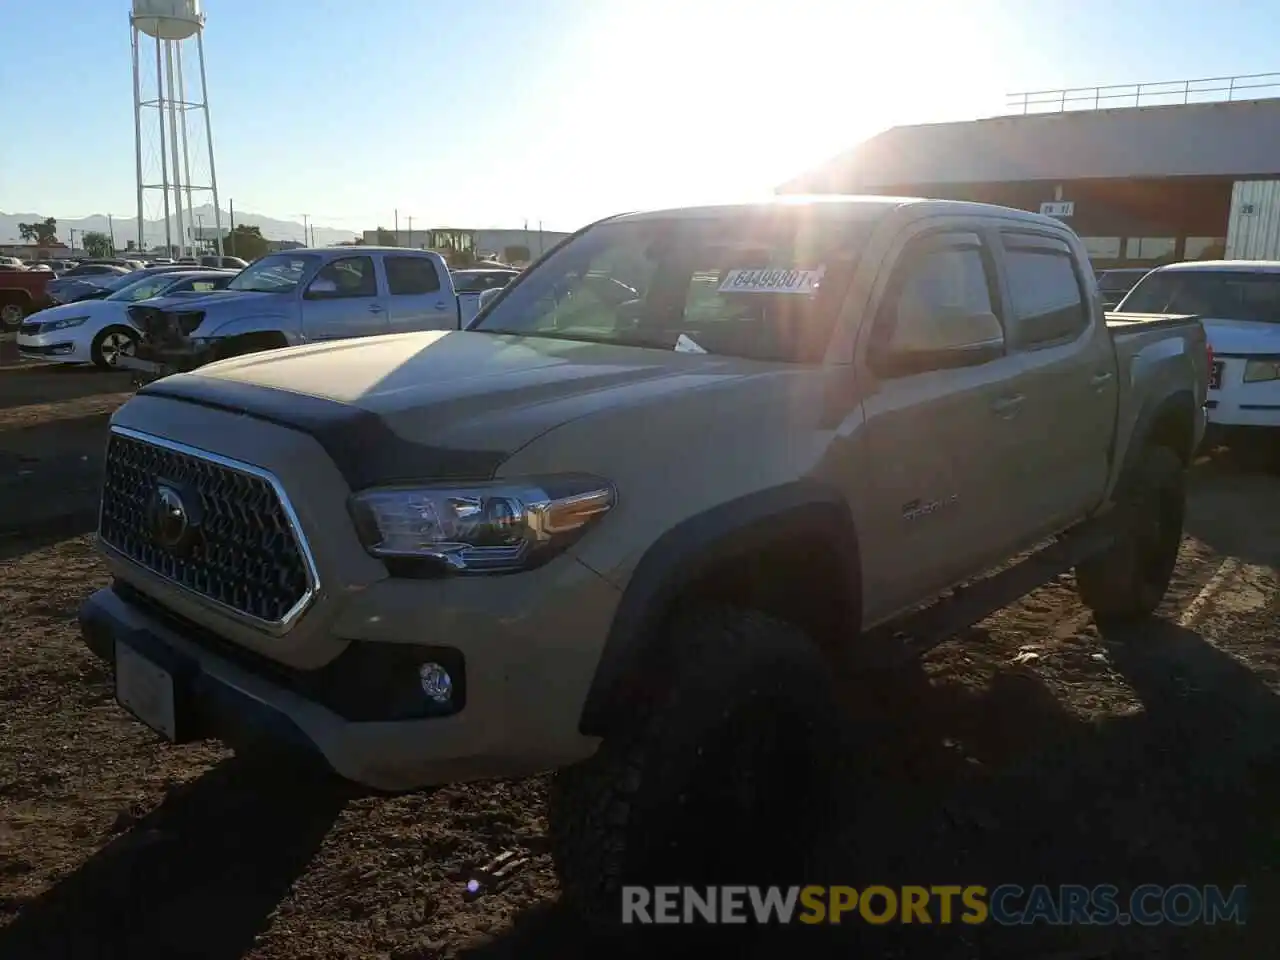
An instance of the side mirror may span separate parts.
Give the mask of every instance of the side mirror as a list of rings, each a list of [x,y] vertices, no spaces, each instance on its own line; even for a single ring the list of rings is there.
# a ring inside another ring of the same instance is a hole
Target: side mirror
[[[336,282],[330,279],[323,277],[317,277],[310,285],[305,293],[308,298],[321,299],[337,295],[339,291]]]
[[[478,304],[478,309],[483,310],[502,293],[502,288],[491,288],[485,290],[480,294]]]
[[[1004,330],[997,316],[989,312],[970,312],[962,308],[930,306],[917,310],[903,305],[899,310],[896,324],[887,346],[873,353],[872,364],[885,375],[893,376],[978,365],[1003,356],[1005,351]]]

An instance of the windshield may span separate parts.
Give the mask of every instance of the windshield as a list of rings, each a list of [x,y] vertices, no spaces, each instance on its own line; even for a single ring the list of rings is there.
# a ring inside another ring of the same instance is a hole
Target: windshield
[[[163,273],[138,279],[125,277],[121,279],[131,281],[120,285],[112,285],[114,292],[104,299],[112,301],[119,301],[132,302],[151,298],[162,292],[175,282],[173,275]]]
[[[847,211],[792,208],[761,214],[746,211],[705,218],[688,217],[610,221],[594,227],[559,248],[485,313],[471,330],[582,340],[783,361],[814,362],[824,355],[841,299],[871,223],[849,218]]]
[[[1149,274],[1119,303],[1116,313],[1167,313],[1195,315],[1209,318],[1280,323],[1280,273],[1188,270],[1167,270]]]
[[[278,254],[265,257],[244,268],[228,285],[226,289],[245,292],[286,293],[295,289],[318,260],[314,255]]]

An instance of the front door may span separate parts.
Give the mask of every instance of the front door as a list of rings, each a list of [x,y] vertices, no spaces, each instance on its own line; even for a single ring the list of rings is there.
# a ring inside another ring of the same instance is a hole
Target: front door
[[[380,296],[373,258],[367,255],[340,258],[327,263],[312,280],[304,292],[302,302],[303,335],[308,341],[327,340],[382,334],[388,332],[388,313],[384,297]]]
[[[980,232],[946,229],[914,240],[902,251],[864,342],[860,374],[870,385],[862,404],[867,476],[861,479],[860,539],[864,582],[864,621],[870,624],[882,621],[982,570],[989,556],[1001,554],[1011,536],[1005,480],[1006,461],[1016,440],[1017,408],[1006,403],[1006,383],[1015,376],[1018,360],[1005,353],[999,319],[1003,313],[992,252]],[[905,370],[876,369],[869,359],[876,344],[898,339],[921,340],[905,327],[941,316],[974,316],[989,313],[996,343],[965,344],[971,332],[957,321],[954,336],[947,335],[947,322],[928,322],[937,342],[937,362]],[[971,345],[973,358],[956,361]]]
[[[384,258],[390,313],[389,329],[393,332],[420,330],[458,330],[458,308],[456,298],[450,295],[448,285],[443,283],[433,259],[426,256],[387,254]]]

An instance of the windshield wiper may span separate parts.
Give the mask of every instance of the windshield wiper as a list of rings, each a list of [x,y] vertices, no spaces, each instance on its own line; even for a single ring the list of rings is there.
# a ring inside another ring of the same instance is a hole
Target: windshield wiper
[[[619,338],[570,333],[539,331],[523,331],[478,327],[475,332],[483,332],[491,334],[546,339],[556,339],[587,343],[660,349],[669,351],[673,350],[673,344],[664,340],[631,337]]]

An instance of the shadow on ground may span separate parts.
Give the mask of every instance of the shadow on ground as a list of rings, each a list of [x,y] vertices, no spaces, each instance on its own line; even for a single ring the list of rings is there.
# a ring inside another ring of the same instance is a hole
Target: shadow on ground
[[[1270,871],[1280,866],[1276,842],[1280,793],[1280,701],[1252,672],[1193,632],[1163,620],[1137,632],[1108,632],[1103,648],[1114,668],[1140,697],[1146,710],[1092,724],[1068,715],[1038,679],[1014,669],[981,691],[936,687],[918,670],[879,676],[859,693],[860,777],[842,791],[843,822],[833,826],[829,846],[814,852],[814,882],[853,885],[1019,884],[1115,884],[1125,892],[1140,884],[1249,885],[1252,908],[1245,927],[1000,927],[994,926],[874,927],[858,921],[835,927],[714,934],[710,942],[682,932],[621,937],[615,942],[589,938],[555,905],[528,912],[503,935],[463,954],[472,960],[539,956],[590,957],[660,949],[669,957],[732,950],[738,956],[777,956],[782,949],[806,957],[1003,958],[1238,957],[1272,955],[1280,924],[1265,907],[1280,896]],[[743,838],[768,856],[768,837]],[[1029,759],[1002,764],[1031,748]]]
[[[45,894],[24,905],[18,917],[0,931],[0,957],[30,960],[89,958],[100,960],[188,957],[227,960],[244,956],[295,879],[303,872],[346,803],[347,793],[327,783],[280,772],[275,775],[236,759],[222,763],[197,780],[174,792],[156,809]]]

